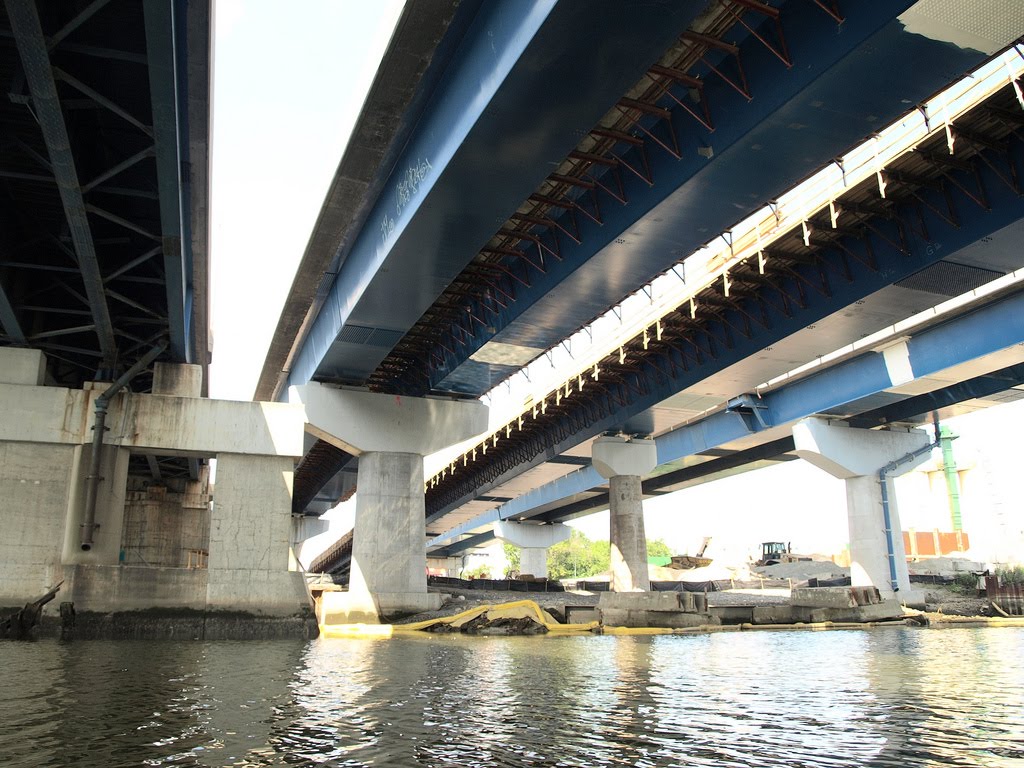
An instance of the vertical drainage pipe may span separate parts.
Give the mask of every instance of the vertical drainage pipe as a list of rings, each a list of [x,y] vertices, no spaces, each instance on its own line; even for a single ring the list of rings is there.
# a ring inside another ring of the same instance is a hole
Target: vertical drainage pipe
[[[884,528],[890,577],[890,585],[894,593],[899,591],[897,575],[895,553],[887,484],[888,475],[902,465],[935,448],[940,445],[940,427],[936,416],[934,423],[934,437],[932,442],[918,449],[898,458],[879,469],[877,474],[880,485]]]
[[[166,348],[166,343],[153,348],[95,399],[95,416],[93,429],[92,452],[90,459],[90,471],[86,478],[86,486],[85,507],[81,526],[80,543],[82,551],[90,551],[93,545],[93,533],[98,526],[95,522],[95,516],[98,486],[101,479],[100,473],[103,438],[106,429],[105,421],[109,403],[113,396],[160,355]]]

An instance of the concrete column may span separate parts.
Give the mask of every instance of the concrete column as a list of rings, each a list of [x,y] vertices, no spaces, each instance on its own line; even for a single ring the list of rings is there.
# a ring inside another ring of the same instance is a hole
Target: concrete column
[[[352,559],[348,596],[334,599],[336,618],[351,622],[373,621],[378,616],[389,617],[439,608],[441,595],[426,592],[426,544],[423,457],[486,431],[488,410],[482,403],[424,398],[411,398],[342,389],[315,383],[289,388],[289,401],[306,407],[306,432],[359,456]]]
[[[524,575],[528,574],[533,576],[546,578],[548,574],[547,567],[547,563],[548,547],[522,547],[520,550],[520,575]]]
[[[642,503],[641,477],[635,475],[616,475],[609,478],[610,496],[610,548],[611,592],[650,591],[650,584],[647,563],[647,548]]]
[[[495,524],[495,538],[521,548],[520,574],[530,574],[537,577],[547,577],[547,549],[551,546],[569,538],[572,530],[562,524],[540,524],[500,521]]]
[[[928,445],[931,437],[923,430],[879,431],[852,428],[816,417],[797,422],[793,430],[797,455],[846,482],[851,563],[851,582],[853,586],[875,586],[884,599],[896,598],[905,603],[923,602],[923,595],[911,589],[893,478],[929,460],[929,451],[901,464],[884,481],[888,504],[889,524],[887,531],[883,506],[883,488],[877,472],[884,466]],[[893,588],[892,569],[895,573],[896,589]]]
[[[370,452],[360,455],[358,472],[355,521],[349,591],[353,597],[371,596],[379,614],[386,615],[435,609],[440,596],[427,593],[426,578],[424,475],[422,455],[412,453]]]
[[[308,609],[310,604],[302,574],[288,571],[288,554],[291,525],[291,490],[294,460],[286,456],[247,456],[235,454],[217,454],[217,472],[211,521],[208,567],[207,604],[212,610],[243,611],[271,615],[293,615]]]
[[[653,440],[629,439],[622,437],[604,436],[595,441],[593,448],[593,465],[602,476],[609,479],[611,566],[611,592],[649,591],[650,586],[647,563],[647,551],[642,502],[642,476],[650,472],[657,464],[657,449]]]

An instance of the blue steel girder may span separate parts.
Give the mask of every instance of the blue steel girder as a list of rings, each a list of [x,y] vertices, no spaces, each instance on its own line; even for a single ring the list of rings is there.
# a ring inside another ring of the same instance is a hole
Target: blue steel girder
[[[663,466],[754,434],[785,426],[813,414],[836,414],[854,426],[866,428],[909,418],[973,398],[984,397],[1024,382],[1024,365],[1013,365],[927,394],[911,397],[886,407],[854,415],[853,405],[894,385],[882,354],[867,352],[766,394],[759,399],[764,418],[754,423],[734,411],[724,410],[656,437],[658,464]],[[1024,292],[1018,291],[913,335],[907,342],[907,358],[914,376],[920,378],[1024,342]],[[498,520],[531,518],[549,521],[565,520],[599,507],[600,498],[580,496],[607,483],[590,465],[534,489],[491,510],[445,534],[444,538],[461,535]],[[644,481],[644,488],[653,490],[747,462],[776,456],[792,449],[792,438],[782,438],[729,456],[719,466],[712,461],[658,475]]]
[[[759,466],[793,460],[797,458],[792,452],[795,448],[793,438],[788,436],[746,449],[740,450],[693,465],[670,470],[642,481],[642,492],[645,496],[675,492],[690,483],[711,480],[739,470],[755,468]],[[563,522],[584,516],[609,507],[608,492],[602,491],[588,498],[573,501],[567,500],[563,503],[545,510],[538,510],[526,516],[529,520],[543,522]]]
[[[441,78],[371,210],[343,260],[322,307],[292,360],[287,384],[302,384],[316,377],[364,382],[403,333],[410,329],[494,232],[494,227],[530,193],[578,142],[580,134],[596,121],[696,16],[703,4],[666,1],[627,4],[614,0],[580,3],[557,3],[552,0],[498,0],[482,4]],[[616,41],[594,56],[595,43],[612,39]]]
[[[810,3],[783,3],[778,20],[766,18],[758,33],[740,40],[736,53],[710,48],[701,36],[685,36],[689,51],[702,54],[688,74],[664,67],[650,69],[647,77],[668,71],[664,93],[653,100],[622,99],[616,107],[634,120],[632,130],[591,130],[600,143],[591,152],[574,152],[574,173],[547,179],[563,183],[558,193],[531,195],[533,214],[516,214],[474,261],[476,295],[453,296],[451,316],[430,318],[430,332],[410,333],[370,379],[373,388],[416,395],[429,391],[480,395],[517,370],[516,366],[487,364],[470,358],[491,340],[537,350],[549,348],[705,243],[710,233],[728,230],[737,220],[937,89],[984,58],[981,54],[906,32],[895,17],[911,3],[849,3],[841,26]],[[713,122],[707,125],[694,117],[688,94],[697,91]]]
[[[182,217],[182,210],[187,210],[189,198],[188,175],[180,171],[188,165],[188,142],[187,97],[186,42],[185,4],[176,0],[144,0],[144,13],[155,153],[160,210],[160,246],[163,259],[171,353],[173,360],[192,363],[194,350],[191,343],[192,291],[191,237],[187,217]]]
[[[1011,388],[1024,384],[1024,364],[1016,364],[930,392],[904,399],[892,404],[863,413],[847,420],[853,427],[868,428],[914,419],[926,414],[934,413],[971,399],[987,398]]]
[[[603,431],[616,430],[624,421],[688,387],[835,312],[939,261],[1024,217],[1024,201],[1014,180],[1021,177],[1021,138],[1011,131],[996,139],[984,139],[989,148],[958,157],[957,167],[929,165],[928,157],[946,138],[934,137],[889,167],[887,197],[881,200],[874,179],[856,187],[837,201],[848,223],[829,235],[829,224],[812,222],[812,229],[826,233],[827,237],[806,247],[798,230],[787,233],[767,253],[772,268],[763,275],[756,270],[731,273],[734,287],[728,298],[721,295],[721,280],[698,296],[699,311],[693,318],[684,307],[664,318],[661,338],[651,342],[635,339],[599,364],[600,378],[541,408],[536,415],[491,436],[452,466],[454,470],[430,481],[426,502],[428,521],[434,520],[471,498]],[[1008,87],[990,101],[1015,102]]]
[[[104,366],[111,369],[116,362],[118,350],[109,308],[75,159],[59,97],[47,42],[43,32],[36,4],[31,0],[5,0],[7,13],[48,155],[63,207],[85,289]]]

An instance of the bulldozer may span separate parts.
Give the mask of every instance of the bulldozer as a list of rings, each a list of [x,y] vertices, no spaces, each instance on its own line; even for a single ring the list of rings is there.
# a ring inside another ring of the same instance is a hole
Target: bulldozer
[[[671,561],[668,567],[679,570],[685,570],[703,567],[710,565],[713,559],[708,557],[703,556],[712,537],[704,537],[702,545],[696,555],[692,556],[687,554],[674,556],[671,557]]]
[[[757,566],[766,566],[781,563],[801,562],[810,561],[810,557],[797,555],[792,553],[790,542],[763,542],[761,546],[762,548],[762,557],[754,564]]]

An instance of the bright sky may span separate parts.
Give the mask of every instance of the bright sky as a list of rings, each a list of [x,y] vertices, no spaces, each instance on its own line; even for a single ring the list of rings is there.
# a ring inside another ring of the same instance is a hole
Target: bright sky
[[[328,187],[403,5],[400,0],[302,0],[298,4],[273,0],[218,0],[216,4],[213,116],[212,223],[212,321],[214,345],[210,392],[216,398],[250,400],[282,307]]]
[[[214,336],[211,397],[250,400],[285,298],[329,184],[402,7],[402,0],[304,0],[295,4],[271,0],[217,0],[216,13],[212,195],[212,324]],[[695,551],[704,535],[716,536],[720,543],[791,539],[809,549],[823,549],[846,539],[844,484],[801,462],[791,462],[646,502],[648,537],[663,538],[677,551]],[[964,437],[956,446],[973,457],[988,452],[1010,478],[1018,475],[1004,458],[1018,453],[1008,441],[1024,423],[1024,404],[1018,403],[984,415],[958,420],[953,427]],[[607,512],[587,518],[581,525],[593,538],[607,538]]]

